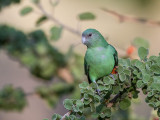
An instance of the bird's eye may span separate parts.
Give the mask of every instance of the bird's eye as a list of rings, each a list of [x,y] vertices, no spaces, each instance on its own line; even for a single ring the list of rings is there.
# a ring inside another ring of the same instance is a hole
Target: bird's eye
[[[91,37],[93,35],[91,33],[87,36]]]

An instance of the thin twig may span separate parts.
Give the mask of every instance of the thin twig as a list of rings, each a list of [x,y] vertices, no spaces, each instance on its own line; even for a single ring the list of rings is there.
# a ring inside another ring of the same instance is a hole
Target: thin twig
[[[64,24],[60,21],[58,20],[54,17],[47,13],[40,3],[38,3],[37,6],[46,17],[57,24],[58,24],[64,28],[65,29],[71,32],[72,33],[77,34],[75,35],[81,36],[81,34],[79,30],[76,30]]]
[[[80,37],[81,37],[81,33],[79,29],[74,29],[64,24],[60,21],[58,20],[53,16],[52,16],[46,12],[42,5],[39,3],[38,2],[37,6],[46,17],[55,23],[61,26],[70,32],[79,36]],[[120,48],[116,48],[118,49],[119,56],[126,56],[126,52]]]
[[[72,112],[73,111],[70,111],[66,113],[60,120],[65,120],[65,117],[70,115]]]
[[[120,22],[131,21],[132,22],[136,22],[149,25],[156,26],[160,27],[160,21],[157,21],[149,20],[145,18],[136,17],[124,15],[115,11],[105,8],[101,8],[102,10],[118,18]]]
[[[65,120],[65,117],[70,115],[72,112],[73,111],[70,111],[68,112],[62,116],[63,117],[59,120]],[[85,99],[83,98],[80,100],[83,101]]]

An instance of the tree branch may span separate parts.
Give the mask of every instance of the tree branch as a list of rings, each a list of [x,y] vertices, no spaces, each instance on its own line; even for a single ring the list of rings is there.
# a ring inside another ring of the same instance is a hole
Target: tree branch
[[[46,17],[57,24],[58,24],[64,28],[72,33],[77,34],[75,35],[81,36],[81,34],[79,30],[76,30],[64,24],[60,21],[58,20],[54,17],[47,13],[40,3],[38,3],[37,6]]]
[[[73,111],[70,111],[68,112],[63,116],[62,117],[60,120],[65,120],[65,117],[70,115],[72,112]]]
[[[118,18],[120,22],[131,21],[132,22],[136,22],[148,25],[156,26],[160,27],[160,21],[156,21],[150,20],[143,18],[136,17],[124,15],[115,11],[105,8],[102,8],[100,9],[112,15],[113,16],[117,17]]]

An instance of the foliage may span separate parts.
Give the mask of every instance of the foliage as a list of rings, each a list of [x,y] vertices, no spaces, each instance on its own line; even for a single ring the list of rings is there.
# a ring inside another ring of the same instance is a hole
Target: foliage
[[[2,8],[3,10],[3,8],[8,6],[14,3],[16,3],[16,4],[21,2],[21,0],[0,0],[0,12]]]
[[[85,12],[78,15],[78,16],[80,20],[94,20],[96,17],[93,13],[89,12]]]
[[[0,48],[3,48],[7,50],[11,55],[16,57],[17,58],[25,65],[29,68],[32,74],[38,77],[48,80],[52,78],[56,73],[59,68],[67,65],[67,62],[65,58],[66,56],[60,52],[54,47],[50,45],[48,41],[46,36],[42,30],[37,30],[30,33],[26,35],[22,32],[11,27],[10,27],[3,25],[1,26],[0,27]]]
[[[20,13],[22,16],[26,15],[31,12],[32,12],[33,9],[30,7],[28,6],[24,8],[20,11]]]
[[[57,103],[59,99],[59,98],[65,94],[71,93],[74,89],[74,86],[70,84],[62,83],[55,83],[57,84],[53,84],[49,86],[44,86],[38,87],[36,91],[37,91],[37,95],[38,93],[41,97],[42,98],[46,100],[50,106],[54,107],[54,105],[55,107]]]
[[[64,28],[55,26],[53,27],[52,27],[50,31],[51,35],[51,40],[55,40],[55,41],[59,39],[60,39],[62,33],[62,29]]]
[[[142,47],[147,48],[149,48],[149,42],[146,40],[142,38],[138,37],[134,39],[132,43],[136,48]]]
[[[16,110],[20,111],[21,110],[25,107],[26,103],[25,95],[22,89],[18,88],[13,88],[13,86],[9,85],[5,86],[1,91],[0,89],[0,109],[7,110],[7,111],[12,110]]]
[[[97,87],[95,83],[91,83],[90,85],[86,82],[84,82],[79,85],[81,93],[81,100],[75,99],[66,99],[64,102],[64,106],[67,110],[71,111],[71,114],[64,119],[68,120],[72,120],[81,119],[79,118],[88,119],[85,117],[90,116],[94,119],[108,119],[112,117],[112,112],[118,108],[125,110],[129,108],[131,104],[131,99],[134,98],[138,98],[138,94],[140,90],[141,89],[146,96],[147,94],[146,101],[149,106],[153,107],[156,111],[157,109],[157,113],[159,116],[160,106],[160,93],[160,70],[159,72],[160,66],[160,55],[158,56],[152,56],[148,58],[147,59],[148,51],[148,50],[143,47],[139,48],[139,56],[142,60],[119,59],[119,61],[118,74],[114,75],[114,78],[107,76],[102,79],[97,81],[98,87],[98,88]],[[100,95],[97,94],[96,89],[98,89],[100,89]]]

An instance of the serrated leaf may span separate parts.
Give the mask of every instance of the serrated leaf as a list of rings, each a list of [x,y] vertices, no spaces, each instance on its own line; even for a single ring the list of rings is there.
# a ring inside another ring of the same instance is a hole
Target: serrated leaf
[[[99,114],[100,113],[94,113],[90,116],[94,119],[98,118]]]
[[[112,86],[110,85],[106,85],[105,88],[105,90],[108,90],[106,91],[110,90]]]
[[[123,67],[122,66],[118,66],[118,72],[119,74],[123,72]]]
[[[160,76],[153,76],[154,83],[160,83]]]
[[[111,115],[111,109],[108,108],[104,110],[103,113],[108,117],[112,116]]]
[[[59,114],[55,114],[52,116],[52,120],[60,120],[62,116],[59,115]]]
[[[143,77],[142,81],[145,83],[148,83],[150,79],[150,75],[149,74],[145,74]]]
[[[155,90],[159,91],[160,93],[160,83],[152,83],[151,86],[152,89]]]
[[[84,12],[86,13],[82,13],[78,15],[79,19],[82,20],[94,20],[96,17],[93,13],[89,12]]]
[[[135,66],[136,62],[140,60],[135,59],[131,61],[131,65],[134,66]]]
[[[129,76],[131,75],[131,71],[126,69],[127,70],[125,70],[122,72]]]
[[[146,59],[149,52],[147,51],[149,50],[143,47],[140,47],[138,50],[138,54],[141,60],[145,60]]]
[[[149,42],[146,40],[142,38],[138,37],[133,40],[133,45],[137,47],[138,49],[140,47],[149,48]]]
[[[94,112],[96,110],[95,107],[94,103],[90,103],[91,112]]]
[[[69,99],[65,99],[63,103],[65,108],[69,110],[72,110],[73,101]]]
[[[101,85],[99,85],[98,88],[101,92],[102,91],[105,89],[105,86]]]
[[[93,100],[84,100],[84,104],[87,105]]]
[[[110,81],[109,77],[105,77],[104,76],[103,81],[105,85],[109,85],[110,84],[109,80]]]
[[[142,88],[143,85],[143,81],[142,80],[138,80],[137,83],[137,88]]]
[[[160,67],[159,66],[155,64],[156,65],[152,65],[150,68],[154,73],[159,74],[160,74]]]
[[[120,107],[120,109],[125,110],[126,110],[130,107],[131,103],[131,101],[127,98],[125,98],[125,99],[121,101],[119,105]]]
[[[82,112],[84,107],[84,103],[80,100],[77,100],[76,103],[77,108],[78,107],[80,112]]]
[[[88,100],[89,98],[88,94],[84,94],[84,99]]]
[[[75,106],[73,106],[73,111],[75,112],[79,112],[79,107]]]
[[[125,81],[126,79],[126,75],[124,73],[120,73],[122,74],[119,74],[119,77],[121,81]]]
[[[39,26],[43,23],[48,19],[46,16],[42,16],[39,18],[38,19],[36,22],[36,26]]]
[[[98,79],[97,84],[99,84],[103,85],[103,83],[100,79],[99,81]]]
[[[28,14],[33,11],[33,8],[28,6],[24,8],[20,11],[20,15],[22,15],[23,16]]]
[[[56,40],[60,39],[62,33],[63,27],[59,27],[55,26],[53,27],[52,27],[50,31],[51,37],[50,36],[51,40],[57,41]]]
[[[98,95],[95,95],[94,98],[98,103],[101,99],[102,98]]]
[[[119,86],[113,86],[113,92],[116,94],[118,94],[120,90],[121,87]]]
[[[100,113],[101,118],[110,117],[111,115],[111,111],[108,107],[107,109],[104,109],[101,114]]]
[[[78,87],[82,88],[86,88],[90,85],[86,82],[84,82],[78,85],[80,86]]]

